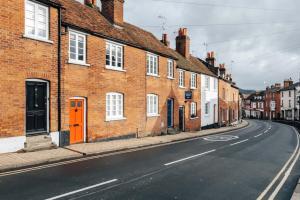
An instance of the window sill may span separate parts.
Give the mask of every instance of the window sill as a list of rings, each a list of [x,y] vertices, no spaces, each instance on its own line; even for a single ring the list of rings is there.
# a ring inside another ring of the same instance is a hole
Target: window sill
[[[92,65],[84,63],[83,63],[75,61],[70,60],[69,59],[68,64],[72,64],[84,66],[88,67]]]
[[[122,117],[124,118],[118,118],[110,119],[106,119],[105,122],[118,121],[122,121],[128,119],[126,118]]]
[[[181,89],[186,89],[186,87],[180,86],[178,87]]]
[[[200,118],[198,117],[192,117],[194,118],[190,117],[190,120],[195,120]]]
[[[151,77],[160,78],[160,76],[158,75],[151,74],[147,74],[147,76]]]
[[[166,77],[171,80],[175,80],[175,78],[173,77]]]
[[[192,90],[196,90],[198,88],[194,87],[189,88]]]
[[[151,115],[147,115],[148,118],[160,117],[160,115],[158,114],[155,114]]]
[[[36,37],[34,36],[27,35],[23,35],[23,38],[25,38],[39,41],[51,44],[54,44],[54,42],[50,40]]]
[[[125,70],[121,68],[121,69],[116,67],[106,66],[105,68],[108,70],[117,71],[122,72],[126,72],[126,70]]]

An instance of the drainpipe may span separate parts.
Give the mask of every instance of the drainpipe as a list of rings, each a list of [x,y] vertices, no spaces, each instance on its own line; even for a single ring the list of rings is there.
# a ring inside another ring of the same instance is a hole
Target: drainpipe
[[[58,116],[57,114],[58,120],[58,131],[60,134],[61,130],[61,8],[58,8],[58,55],[57,53],[58,57],[57,62],[58,62],[57,66],[58,74],[58,83],[57,87],[58,91],[57,108]]]

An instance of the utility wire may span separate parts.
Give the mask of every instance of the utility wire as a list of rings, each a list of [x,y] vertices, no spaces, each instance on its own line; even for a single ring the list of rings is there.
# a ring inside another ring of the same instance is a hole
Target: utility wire
[[[224,4],[206,3],[192,2],[188,2],[165,0],[152,0],[150,1],[158,2],[162,2],[176,4],[181,4],[192,5],[206,7],[215,7],[230,8],[239,9],[256,10],[264,11],[281,12],[289,12],[294,11],[292,12],[297,12],[297,10],[287,9],[272,8],[268,8],[250,7],[246,6],[232,5]]]
[[[171,28],[174,27],[193,27],[191,28],[200,27],[218,26],[233,26],[250,25],[261,25],[278,24],[285,24],[300,23],[300,21],[285,21],[281,22],[264,22],[246,23],[236,23],[228,24],[224,23],[206,24],[191,24],[171,25],[167,25],[165,26]],[[157,25],[145,25],[140,27],[153,28],[161,28],[161,26]]]

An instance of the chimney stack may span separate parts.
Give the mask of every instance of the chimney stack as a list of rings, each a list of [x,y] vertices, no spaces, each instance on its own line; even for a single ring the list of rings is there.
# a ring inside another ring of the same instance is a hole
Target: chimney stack
[[[291,78],[289,79],[284,80],[284,88],[286,88],[292,85],[293,83],[293,82]]]
[[[84,4],[88,6],[92,7],[96,6],[96,0],[84,0]]]
[[[208,52],[207,55],[206,62],[213,66],[214,68],[215,66],[215,59],[216,61],[215,57],[215,53],[212,51],[213,52]]]
[[[163,34],[162,36],[162,40],[161,41],[165,46],[170,47],[170,41],[168,39],[168,35],[167,34]]]
[[[122,26],[124,21],[123,18],[124,14],[124,0],[101,0],[102,5],[102,9],[101,11],[104,16],[112,23],[116,25]],[[97,0],[93,0],[95,1]]]
[[[227,78],[225,77],[226,73],[226,70],[224,62],[223,64],[221,64],[219,65],[219,69],[220,77],[223,78]]]
[[[186,58],[189,58],[190,54],[190,39],[187,32],[187,28],[180,28],[179,31],[178,36],[176,38],[176,51]]]
[[[276,89],[280,89],[281,88],[281,84],[279,83],[275,83],[275,87]]]

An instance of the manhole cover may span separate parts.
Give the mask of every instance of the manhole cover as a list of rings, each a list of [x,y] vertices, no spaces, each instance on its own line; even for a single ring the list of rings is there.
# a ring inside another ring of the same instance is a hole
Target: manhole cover
[[[238,136],[226,135],[217,135],[213,136],[208,136],[203,138],[204,140],[209,141],[227,141],[234,140],[239,138]]]

